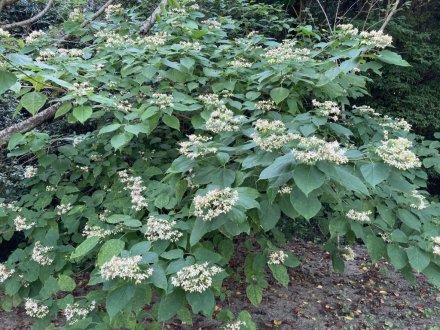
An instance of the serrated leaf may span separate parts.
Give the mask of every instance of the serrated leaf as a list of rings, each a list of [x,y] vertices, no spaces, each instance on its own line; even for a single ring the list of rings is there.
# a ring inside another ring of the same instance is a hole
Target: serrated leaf
[[[163,122],[168,126],[177,130],[180,130],[180,122],[178,118],[174,116],[166,114],[164,114],[162,118]]]
[[[81,123],[83,124],[86,121],[92,116],[93,112],[93,111],[91,106],[81,106],[73,109],[72,115]]]
[[[34,115],[43,107],[47,100],[47,96],[42,93],[38,92],[31,92],[26,94],[21,98],[20,102],[23,107],[29,112],[33,115]]]
[[[287,269],[284,265],[270,264],[269,267],[272,273],[272,274],[277,281],[285,287],[287,287],[289,282],[289,276],[287,270]]]
[[[248,285],[246,289],[246,293],[249,300],[254,306],[258,306],[261,302],[263,294],[262,288],[259,286],[255,284],[250,284],[252,285]]]
[[[430,258],[427,254],[419,248],[414,246],[407,248],[406,251],[408,258],[410,264],[416,271],[421,272],[430,264]]]

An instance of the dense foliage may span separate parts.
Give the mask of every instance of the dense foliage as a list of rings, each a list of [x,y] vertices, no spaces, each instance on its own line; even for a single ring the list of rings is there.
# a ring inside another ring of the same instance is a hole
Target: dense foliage
[[[379,74],[383,64],[408,65],[398,54],[386,49],[392,40],[378,31],[360,32],[351,25],[339,25],[334,33],[320,37],[311,26],[280,27],[291,35],[281,43],[254,31],[240,36],[240,23],[225,17],[206,16],[194,2],[170,9],[149,36],[138,35],[141,10],[110,6],[103,21],[93,23],[87,28],[80,27],[85,14],[75,10],[64,25],[65,42],[57,42],[53,33],[34,31],[22,41],[1,30],[0,94],[12,90],[20,100],[19,109],[34,115],[52,103],[62,103],[55,116],[65,121],[89,125],[89,131],[84,135],[53,137],[37,131],[12,136],[8,144],[9,158],[32,154],[36,162],[23,173],[28,190],[16,203],[3,203],[0,212],[0,233],[5,240],[22,231],[26,239],[0,267],[0,285],[6,294],[1,303],[6,310],[24,303],[27,313],[36,318],[35,328],[43,328],[62,311],[68,328],[144,328],[139,322],[148,317],[162,322],[176,316],[189,323],[191,312],[212,316],[216,298],[225,299],[222,282],[230,274],[244,274],[248,299],[255,305],[261,301],[269,272],[284,287],[289,283],[287,268],[299,266],[299,260],[283,248],[283,237],[277,227],[281,216],[295,222],[318,221],[329,239],[324,246],[331,253],[334,269],[344,271],[344,258],[351,257],[350,245],[363,240],[374,263],[384,256],[409,280],[413,270],[423,273],[433,284],[440,285],[440,242],[439,205],[426,191],[426,167],[440,171],[439,141],[428,141],[412,133],[408,122],[381,115],[367,105],[351,105],[355,99],[367,94],[366,86],[370,73]],[[248,312],[236,317],[226,312],[218,314],[228,329],[255,329]],[[241,242],[247,250],[244,266],[236,270],[227,265]],[[74,299],[79,280],[75,274],[90,272],[87,296]]]

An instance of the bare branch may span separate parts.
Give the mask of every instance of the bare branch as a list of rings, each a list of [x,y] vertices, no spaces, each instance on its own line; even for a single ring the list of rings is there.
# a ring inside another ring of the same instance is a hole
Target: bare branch
[[[318,0],[316,0],[320,7],[325,17],[327,24],[329,28],[330,32],[334,31],[333,30],[331,25],[327,14],[320,1]]]
[[[0,131],[0,147],[5,144],[6,144],[10,137],[14,134],[19,132],[22,133],[29,131],[37,126],[53,117],[58,109],[62,103],[57,103],[40,112],[34,116],[27,119],[23,121],[6,128]]]
[[[84,21],[84,22],[79,26],[84,27],[92,21],[99,17],[105,10],[108,6],[114,2],[116,0],[108,0],[104,5],[100,7],[98,11],[89,19]]]
[[[21,22],[16,22],[2,26],[0,26],[3,30],[6,30],[31,24],[37,21],[47,13],[53,4],[54,0],[49,0],[45,8],[40,12],[36,15],[26,20],[20,21]]]
[[[387,15],[383,24],[379,30],[379,31],[383,32],[386,27],[394,14],[395,14],[398,8],[398,6],[400,2],[400,0],[396,0],[391,10]]]
[[[147,20],[143,22],[142,26],[141,24],[140,33],[142,34],[146,34],[151,28],[155,23],[158,17],[162,11],[162,7],[166,6],[168,2],[168,0],[161,0],[160,4],[158,6],[153,12]]]

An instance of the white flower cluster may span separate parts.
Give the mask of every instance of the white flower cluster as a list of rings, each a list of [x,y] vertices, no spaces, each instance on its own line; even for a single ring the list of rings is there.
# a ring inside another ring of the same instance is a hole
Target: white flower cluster
[[[337,33],[349,36],[357,35],[359,32],[360,31],[351,24],[339,24],[338,26],[337,24],[337,29],[336,31]]]
[[[216,110],[211,113],[209,118],[206,122],[206,129],[215,133],[226,132],[231,132],[239,130],[239,125],[242,121],[242,117],[238,116],[234,116],[234,113],[224,105],[220,105]]]
[[[187,16],[188,14],[188,12],[184,9],[186,8],[173,8],[168,12],[169,16],[176,16],[178,17],[183,16]]]
[[[165,45],[168,39],[168,34],[164,32],[157,32],[152,35],[144,36],[139,38],[135,40],[135,43],[139,45],[143,45],[150,49],[152,48],[157,48],[155,47],[160,46]]]
[[[370,211],[357,211],[353,209],[351,209],[346,213],[346,217],[352,220],[362,222],[369,222],[371,221],[369,216],[373,213]]]
[[[74,10],[70,13],[69,14],[69,20],[76,22],[81,21],[84,19],[84,13],[82,9],[78,8],[74,8]]]
[[[243,326],[244,327],[246,326],[246,322],[240,320],[234,321],[227,324],[221,329],[225,330],[241,330]]]
[[[200,185],[193,182],[194,176],[195,178],[195,173],[192,173],[192,168],[188,170],[189,174],[185,177],[185,179],[187,182],[188,187],[192,189],[196,189],[200,187]]]
[[[133,177],[129,176],[126,170],[118,172],[121,182],[126,184],[123,190],[130,190],[130,193],[132,201],[132,208],[137,211],[140,211],[148,206],[147,202],[145,198],[142,194],[146,189],[143,185],[143,181],[141,177],[137,176],[138,177]]]
[[[167,240],[168,241],[175,242],[179,240],[183,235],[180,231],[172,229],[176,225],[176,221],[170,221],[152,216],[147,219],[147,229],[145,235],[149,241]]]
[[[74,83],[71,89],[72,94],[75,96],[85,96],[93,93],[94,89],[92,86],[89,86],[88,82],[83,82],[81,83]]]
[[[4,264],[0,263],[0,284],[4,282],[7,279],[12,276],[15,272],[14,268],[9,270]]]
[[[219,99],[219,96],[220,95],[211,93],[212,94],[207,94],[198,96],[198,99],[203,103],[206,105],[217,106],[219,106],[223,104],[222,100]]]
[[[26,45],[27,43],[28,45],[34,43],[40,37],[42,37],[46,35],[47,34],[43,31],[41,30],[37,30],[32,32],[25,38]]]
[[[251,136],[256,145],[262,149],[262,150],[270,152],[281,148],[291,141],[300,138],[300,136],[292,133],[288,133],[287,129],[282,121],[278,120],[269,121],[265,119],[258,119],[254,124],[255,128],[255,132]]]
[[[31,257],[34,261],[43,266],[50,265],[53,263],[54,259],[49,257],[47,253],[51,252],[55,248],[48,246],[43,246],[40,241],[36,241],[38,242],[35,242]]]
[[[212,18],[205,20],[200,23],[202,23],[208,26],[208,29],[220,29],[222,25],[221,23]]]
[[[22,209],[14,204],[15,203],[0,203],[0,208],[4,208],[14,212],[21,212]]]
[[[36,59],[37,61],[42,62],[48,61],[50,59],[55,57],[56,55],[56,53],[50,49],[45,49],[39,52],[39,56]]]
[[[341,114],[341,110],[336,102],[329,101],[321,102],[318,101],[314,99],[312,102],[313,106],[317,109],[318,109],[318,114],[322,116],[331,118],[332,120],[336,121],[338,120],[338,116]]]
[[[397,118],[395,119],[385,115],[383,119],[385,121],[379,125],[383,126],[381,127],[389,128],[395,130],[402,130],[408,132],[412,129],[411,125],[407,121],[402,118]]]
[[[122,101],[118,103],[116,107],[117,107],[118,110],[126,113],[130,112],[132,108],[132,104],[130,102],[126,100],[122,100]]]
[[[399,137],[400,138],[382,141],[382,145],[378,147],[375,152],[384,162],[397,168],[401,170],[407,170],[413,168],[421,167],[421,163],[416,154],[409,150],[410,147],[412,147],[412,142],[405,138]]]
[[[255,106],[256,108],[257,109],[262,111],[265,112],[272,110],[272,109],[276,109],[276,104],[271,100],[265,100],[261,101],[258,101]]]
[[[16,231],[21,231],[28,230],[34,227],[35,226],[35,222],[28,222],[27,219],[19,215],[14,219],[14,223]]]
[[[284,251],[281,250],[272,252],[271,253],[269,256],[268,264],[277,265],[282,264],[288,257],[288,256]]]
[[[81,143],[87,139],[87,135],[83,134],[82,135],[78,135],[73,138],[72,145],[75,147],[79,146]]]
[[[392,44],[393,41],[392,36],[385,34],[381,31],[377,31],[373,30],[371,31],[363,31],[360,33],[360,37],[364,39],[360,43],[371,47],[384,49],[385,48]]]
[[[24,177],[26,178],[30,178],[34,177],[37,173],[37,168],[33,166],[28,166],[25,168]]]
[[[201,44],[198,42],[192,42],[182,41],[179,43],[182,48],[182,49],[187,51],[192,50],[197,52],[201,50]]]
[[[123,228],[119,226],[120,227],[116,227],[113,229],[105,229],[95,225],[96,226],[91,226],[87,224],[86,224],[83,230],[82,235],[88,238],[91,237],[97,237],[104,238],[119,232],[123,231]]]
[[[356,255],[354,251],[350,246],[346,246],[342,252],[342,254],[343,258],[347,261],[351,261],[355,260]]]
[[[252,67],[252,63],[242,59],[236,59],[232,61],[231,60],[230,65],[234,68],[248,68]]]
[[[134,280],[136,284],[140,283],[151,276],[153,272],[153,268],[149,268],[143,271],[137,264],[142,260],[142,256],[137,256],[122,258],[117,256],[113,256],[111,260],[103,264],[100,270],[102,278],[105,280],[109,280],[117,278],[121,278],[125,280]]]
[[[435,255],[440,256],[440,236],[436,236],[431,238],[433,243],[434,243],[433,252]]]
[[[64,204],[62,203],[56,207],[58,217],[66,214],[74,207],[70,203]]]
[[[424,209],[429,206],[429,204],[426,199],[426,197],[420,194],[417,190],[413,190],[411,194],[411,197],[417,201],[416,203],[412,203],[411,202],[410,207],[413,208],[420,210]]]
[[[7,38],[11,36],[9,32],[9,31],[4,30],[0,28],[0,38]]]
[[[82,49],[78,49],[74,48],[70,49],[59,48],[58,50],[57,48],[57,52],[60,56],[77,57],[81,57],[84,55],[84,51]]]
[[[220,267],[216,266],[209,266],[207,262],[201,264],[196,264],[189,266],[183,268],[176,273],[176,276],[171,279],[171,283],[176,287],[181,287],[184,291],[189,292],[203,292],[212,286],[212,277],[217,274],[223,271]]]
[[[217,148],[213,147],[209,147],[206,143],[212,139],[211,137],[199,135],[192,134],[188,136],[189,141],[182,141],[178,143],[180,146],[179,152],[186,157],[190,159],[195,159],[201,156],[204,156],[210,154],[214,154],[217,152]]]
[[[172,95],[161,93],[154,93],[152,96],[153,98],[154,99],[149,102],[151,103],[158,106],[161,109],[169,108],[174,106],[173,101],[174,99]]]
[[[109,5],[105,10],[105,19],[108,20],[114,15],[118,15],[122,14],[123,9],[121,4],[116,4],[118,5]]]
[[[337,141],[329,142],[318,138],[314,136],[310,137],[300,137],[296,148],[292,149],[292,151],[294,158],[302,162],[309,164],[313,164],[318,161],[327,161],[332,162],[338,164],[344,164],[349,161],[347,156],[345,156],[345,151],[342,149]]]
[[[309,60],[310,50],[306,48],[295,48],[297,41],[295,40],[284,40],[282,44],[278,47],[269,49],[263,54],[263,57],[267,59],[269,64],[278,64],[282,63],[286,61],[293,60],[299,62],[301,62]]]
[[[368,114],[368,115],[377,117],[380,116],[380,113],[376,112],[374,109],[367,105],[357,106],[354,105],[352,108],[360,113],[364,114]]]
[[[292,187],[285,185],[281,187],[280,188],[278,191],[279,194],[290,194],[292,191]]]
[[[54,186],[46,186],[45,190],[47,191],[45,192],[54,192],[58,189]]]
[[[67,304],[63,312],[64,315],[68,324],[72,325],[85,318],[86,318],[89,313],[93,311],[96,307],[96,302],[93,300],[90,305],[91,306],[85,307],[80,307],[79,303]]]
[[[49,309],[48,306],[44,305],[40,305],[40,307],[38,304],[34,299],[30,298],[26,298],[25,307],[26,314],[32,317],[37,318],[43,318],[49,313]]]
[[[206,195],[202,196],[198,195],[194,198],[194,202],[195,206],[194,215],[201,218],[205,221],[209,221],[213,219],[222,214],[225,214],[229,212],[238,200],[238,192],[228,187],[222,190],[216,189],[209,191]]]

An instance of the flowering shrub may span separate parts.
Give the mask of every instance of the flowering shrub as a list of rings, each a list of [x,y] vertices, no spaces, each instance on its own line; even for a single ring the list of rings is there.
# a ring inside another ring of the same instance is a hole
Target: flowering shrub
[[[148,317],[162,321],[191,312],[212,316],[216,297],[224,298],[221,281],[238,270],[227,266],[240,242],[248,249],[243,267],[249,300],[255,305],[261,301],[269,272],[284,287],[290,282],[286,267],[297,267],[300,261],[285,248],[276,226],[281,217],[303,222],[316,217],[328,238],[325,248],[331,253],[334,269],[343,272],[345,255],[357,241],[365,242],[373,263],[385,257],[405,276],[411,280],[413,270],[424,273],[431,282],[440,285],[440,232],[439,205],[426,191],[426,167],[439,170],[438,141],[425,141],[412,133],[405,120],[383,117],[367,106],[349,106],[364,94],[369,71],[379,73],[382,63],[406,65],[399,55],[384,49],[391,44],[391,37],[378,32],[361,32],[349,25],[340,26],[333,35],[322,38],[306,25],[291,30],[292,38],[279,43],[255,32],[237,39],[229,38],[229,31],[237,32],[239,25],[225,17],[207,17],[191,2],[186,6],[169,10],[151,36],[137,36],[136,12],[116,5],[105,11],[106,24],[94,24],[88,29],[80,28],[82,13],[75,13],[65,25],[65,32],[82,40],[83,49],[56,49],[56,43],[48,33],[32,32],[25,42],[0,32],[2,46],[0,92],[10,89],[20,97],[20,106],[33,115],[52,102],[62,103],[55,116],[72,123],[89,123],[90,132],[81,136],[55,138],[36,132],[12,135],[8,145],[10,158],[32,153],[37,162],[24,173],[29,192],[13,203],[0,204],[0,234],[8,240],[15,231],[22,231],[27,239],[0,267],[0,288],[6,293],[1,303],[6,310],[24,303],[27,313],[36,318],[35,328],[43,328],[62,311],[68,327],[86,328],[95,326],[136,328],[137,322]],[[225,329],[256,328],[245,311],[236,317],[224,312]],[[87,296],[77,299],[75,294],[78,272],[90,272]],[[148,310],[142,308],[154,301],[156,306]]]

